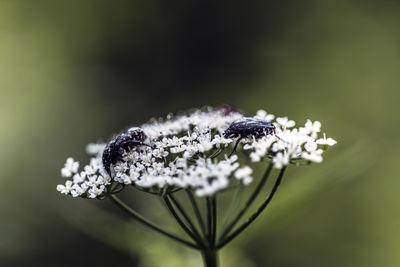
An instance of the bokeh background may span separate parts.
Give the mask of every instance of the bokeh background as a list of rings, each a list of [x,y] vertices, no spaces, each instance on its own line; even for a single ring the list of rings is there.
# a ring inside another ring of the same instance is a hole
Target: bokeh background
[[[287,116],[302,124],[309,118],[323,122],[323,130],[338,141],[338,145],[327,152],[324,163],[302,168],[290,168],[281,189],[268,210],[254,225],[222,251],[221,259],[223,266],[365,266],[400,266],[400,219],[399,142],[400,26],[400,3],[396,1],[361,0],[247,1],[40,1],[1,0],[0,8],[0,267],[21,266],[201,266],[200,256],[194,251],[182,247],[126,218],[107,201],[83,200],[60,195],[54,188],[62,181],[60,169],[69,155],[85,163],[88,159],[84,150],[86,143],[105,140],[126,127],[143,123],[152,117],[157,117],[189,108],[226,103],[232,104],[251,114],[261,108],[281,116]],[[148,201],[138,195],[135,207],[161,221],[165,220]]]

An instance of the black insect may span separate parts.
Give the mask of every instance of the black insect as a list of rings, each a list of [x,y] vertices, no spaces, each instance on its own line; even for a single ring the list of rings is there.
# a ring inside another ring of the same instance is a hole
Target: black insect
[[[111,177],[110,166],[111,164],[115,164],[119,161],[123,161],[123,155],[125,151],[128,151],[135,147],[140,145],[144,145],[149,146],[143,142],[148,138],[143,131],[143,130],[137,127],[134,127],[129,129],[125,132],[119,135],[109,142],[105,148],[102,157],[102,161],[104,168]]]
[[[234,153],[241,139],[249,137],[253,137],[257,139],[269,135],[276,135],[275,127],[272,123],[265,120],[255,118],[245,117],[242,118],[233,122],[223,134],[225,138],[239,138],[236,142],[233,150],[230,155]]]

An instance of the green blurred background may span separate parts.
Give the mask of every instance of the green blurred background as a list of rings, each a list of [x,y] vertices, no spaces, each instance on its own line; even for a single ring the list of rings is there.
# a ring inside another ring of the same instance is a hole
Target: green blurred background
[[[323,122],[323,130],[338,141],[338,145],[327,152],[324,163],[301,168],[290,168],[283,184],[268,211],[241,236],[221,252],[222,266],[365,266],[400,266],[400,206],[398,162],[400,158],[398,109],[400,76],[400,2],[371,0],[237,1],[22,1],[0,0],[0,163],[0,266],[183,266],[201,266],[200,256],[194,251],[182,247],[126,218],[107,201],[88,201],[60,195],[54,188],[61,182],[60,169],[69,155],[85,163],[88,159],[83,148],[91,141],[105,141],[113,134],[126,127],[143,123],[149,119],[193,107],[231,103],[250,114],[261,108],[281,116],[287,116],[302,124],[309,118]],[[163,215],[139,195],[134,207],[163,222]]]

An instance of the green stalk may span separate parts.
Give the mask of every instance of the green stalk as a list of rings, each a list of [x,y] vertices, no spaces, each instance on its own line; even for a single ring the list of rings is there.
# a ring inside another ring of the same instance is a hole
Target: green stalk
[[[218,267],[218,251],[216,250],[202,250],[201,252],[202,254],[204,265],[206,267]]]
[[[216,196],[215,194],[211,197],[212,211],[212,238],[211,247],[214,248],[216,243],[216,239],[217,223],[217,207],[216,200]]]
[[[236,211],[239,210],[245,186],[241,184],[238,189],[239,190],[236,190],[235,194],[232,199],[231,205],[229,207],[227,213],[226,211],[226,216],[224,216],[224,219],[222,224],[221,229],[226,229],[227,225],[231,222],[231,219]],[[221,233],[218,238],[219,241],[220,239]]]
[[[213,214],[211,201],[210,197],[206,197],[207,213],[207,238],[209,245],[209,247],[212,247],[212,239],[213,241],[212,232],[212,220],[213,222],[212,216]]]
[[[280,184],[283,177],[284,171],[285,173],[286,166],[281,169],[281,170],[275,183],[270,193],[266,199],[252,216],[244,223],[239,227],[229,236],[225,239],[220,242],[217,246],[217,250],[221,248],[232,240],[249,226],[261,213],[267,206],[269,204],[278,188]]]
[[[196,237],[198,240],[202,240],[202,238],[201,236],[192,222],[190,218],[178,201],[171,193],[169,196],[173,203],[177,208],[188,224],[191,231]]]
[[[124,211],[126,212],[138,221],[151,229],[168,237],[185,245],[194,249],[199,249],[201,248],[197,245],[182,239],[162,229],[153,223],[148,220],[131,208],[125,203],[115,195],[111,194],[110,198],[114,204]]]
[[[206,234],[206,230],[204,222],[202,217],[201,214],[200,210],[194,197],[192,192],[189,190],[185,190],[190,201],[196,216],[200,227],[202,231],[204,237]]]
[[[268,167],[259,183],[250,197],[247,201],[245,205],[239,212],[235,218],[232,221],[223,231],[220,237],[219,236],[219,240],[223,240],[229,233],[239,221],[254,201],[260,192],[267,180],[269,176],[273,166],[272,162],[271,162]]]
[[[176,212],[173,206],[168,197],[168,195],[167,195],[163,197],[164,202],[169,210],[170,212],[181,227],[196,243],[198,246],[203,247],[202,242],[186,225],[179,216]]]

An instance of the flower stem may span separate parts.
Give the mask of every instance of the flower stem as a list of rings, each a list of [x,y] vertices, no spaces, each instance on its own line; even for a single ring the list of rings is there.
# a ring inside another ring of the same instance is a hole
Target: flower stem
[[[227,225],[231,223],[231,219],[235,216],[232,215],[235,215],[236,216],[235,212],[240,209],[240,206],[243,194],[245,187],[243,184],[241,184],[235,194],[232,198],[232,201],[229,208],[226,213],[226,215],[222,224],[221,229],[226,229]],[[216,239],[220,240],[221,233],[220,235],[219,233],[219,237]]]
[[[261,213],[267,206],[269,204],[278,188],[280,184],[283,177],[284,171],[285,173],[286,166],[281,169],[281,170],[273,187],[270,193],[266,199],[252,216],[244,223],[239,227],[229,236],[217,245],[217,249],[221,248],[232,240],[249,226]]]
[[[213,153],[213,154],[208,157],[212,159],[213,159],[219,155],[222,151],[222,150],[220,147],[218,150]]]
[[[217,250],[211,249],[213,250],[203,250],[201,251],[203,259],[204,265],[206,267],[217,267],[218,265],[218,259]]]
[[[203,239],[202,238],[195,226],[188,215],[185,211],[184,209],[175,197],[171,194],[169,194],[169,198],[171,199],[173,203],[177,208],[188,224],[191,231],[196,237],[199,241]]]
[[[205,225],[202,216],[196,201],[194,197],[192,192],[189,190],[185,190],[189,199],[191,203],[196,216],[200,227],[204,236],[205,236],[206,232]]]
[[[224,230],[219,238],[219,240],[223,240],[229,233],[234,227],[237,223],[242,217],[254,201],[263,187],[267,180],[269,176],[273,166],[272,162],[271,162],[268,167],[259,183],[250,197],[247,201],[245,205],[239,212],[235,218],[232,221]]]
[[[212,216],[213,214],[211,201],[210,197],[206,197],[207,215],[207,237],[209,245],[209,247],[212,247],[212,239],[213,241],[212,232],[212,220],[213,222]]]
[[[217,222],[217,207],[216,200],[216,196],[215,194],[211,197],[212,211],[212,228],[211,243],[211,247],[214,248],[215,246],[216,240]]]
[[[112,194],[109,196],[113,203],[121,209],[126,212],[139,222],[156,231],[168,237],[185,245],[194,249],[199,249],[201,248],[197,245],[180,238],[162,229],[153,223],[148,220],[131,208],[124,202],[116,196]]]
[[[168,197],[168,195],[167,195],[163,197],[164,202],[169,210],[170,212],[181,227],[196,243],[198,246],[203,247],[201,239],[198,238],[186,225],[179,216],[175,210],[171,202]]]

